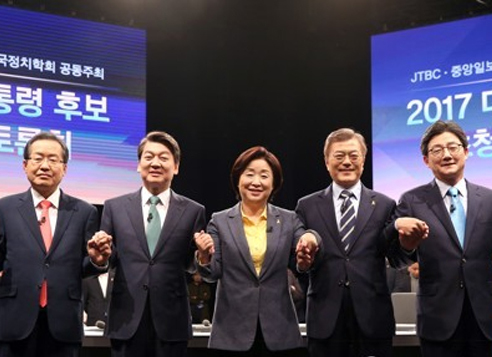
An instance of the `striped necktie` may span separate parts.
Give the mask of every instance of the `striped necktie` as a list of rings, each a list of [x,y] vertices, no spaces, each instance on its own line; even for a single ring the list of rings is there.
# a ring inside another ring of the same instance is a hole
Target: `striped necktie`
[[[344,200],[341,206],[340,232],[340,236],[343,248],[346,253],[348,251],[353,241],[353,233],[355,226],[356,221],[354,204],[351,198],[354,196],[353,193],[347,190],[343,190],[339,196]]]

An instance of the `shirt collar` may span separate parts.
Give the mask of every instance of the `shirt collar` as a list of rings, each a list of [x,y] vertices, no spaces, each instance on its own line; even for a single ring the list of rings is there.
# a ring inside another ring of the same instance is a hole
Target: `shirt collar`
[[[241,209],[241,214],[243,221],[246,220],[250,222],[255,222],[249,217],[251,216],[246,215],[243,210],[242,205],[240,205]],[[260,220],[258,221],[266,221],[267,219],[267,207],[266,205],[260,216]]]
[[[38,192],[33,188],[31,186],[31,192],[34,205],[34,207],[38,207],[39,203],[44,200],[48,200],[54,208],[58,208],[61,194],[59,187],[47,198],[45,198]]]
[[[160,199],[161,203],[165,208],[169,207],[170,198],[171,192],[170,188],[169,188],[157,195]],[[142,205],[144,206],[148,204],[149,202],[150,197],[154,196],[153,194],[144,187],[142,187],[141,193]]]
[[[337,182],[333,182],[332,187],[333,193],[333,197],[334,201],[338,200],[340,198],[340,194],[343,190],[347,190],[351,192],[355,196],[356,200],[360,202],[360,201],[362,186],[360,179],[355,185],[349,188],[344,188],[336,183]]]
[[[465,198],[467,197],[467,192],[466,181],[463,177],[456,185],[454,185],[458,190],[461,196]],[[451,186],[441,181],[436,178],[435,180],[438,187],[443,198],[446,196],[448,191]]]

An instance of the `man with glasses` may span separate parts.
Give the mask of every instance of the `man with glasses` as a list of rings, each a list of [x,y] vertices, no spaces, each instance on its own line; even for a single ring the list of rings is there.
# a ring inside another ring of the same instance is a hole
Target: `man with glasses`
[[[386,267],[385,256],[389,256],[392,251],[383,233],[386,224],[390,221],[396,205],[394,201],[382,194],[366,188],[360,180],[363,171],[367,148],[363,136],[351,129],[343,128],[330,133],[325,142],[324,156],[327,169],[333,181],[326,189],[312,194],[299,200],[296,210],[307,229],[314,229],[322,238],[321,248],[309,270],[310,285],[307,294],[307,324],[308,348],[311,357],[324,357],[371,356],[386,357],[391,355],[395,324],[391,299],[386,280]],[[305,261],[310,258],[305,250],[300,250],[298,254],[298,266],[306,267]]]
[[[107,262],[111,252],[111,239],[106,237],[91,238],[97,229],[98,217],[94,206],[66,194],[58,187],[66,172],[69,153],[66,144],[53,134],[41,132],[29,140],[25,147],[23,167],[31,187],[28,191],[0,199],[0,269],[3,273],[0,283],[0,357],[53,357],[78,356],[83,335],[82,324],[82,277],[103,272],[107,269]]]
[[[490,356],[492,347],[492,190],[471,183],[464,178],[465,163],[469,155],[467,136],[460,126],[451,121],[437,121],[426,130],[421,140],[421,150],[424,162],[434,174],[434,181],[404,193],[397,208],[395,224],[388,227],[395,236],[399,234],[400,243],[410,257],[419,262],[419,284],[417,333],[420,338],[422,355],[426,357],[459,357]]]

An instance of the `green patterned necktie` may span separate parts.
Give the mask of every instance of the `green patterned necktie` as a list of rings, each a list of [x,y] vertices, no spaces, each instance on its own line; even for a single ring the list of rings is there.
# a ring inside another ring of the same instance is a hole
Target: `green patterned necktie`
[[[147,220],[148,222],[146,235],[149,249],[151,255],[153,255],[160,235],[161,229],[161,223],[159,214],[157,210],[156,206],[160,201],[159,197],[153,196],[149,198],[150,203],[150,207],[148,216]]]

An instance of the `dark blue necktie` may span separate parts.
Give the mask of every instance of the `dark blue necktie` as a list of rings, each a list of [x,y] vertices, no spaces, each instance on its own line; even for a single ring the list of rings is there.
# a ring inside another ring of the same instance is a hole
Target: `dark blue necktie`
[[[464,246],[465,231],[466,223],[466,215],[462,204],[459,195],[459,190],[455,187],[450,187],[447,194],[451,198],[450,211],[450,215],[454,228],[459,240],[462,247]]]
[[[344,200],[341,206],[340,232],[340,234],[342,245],[346,253],[348,251],[353,241],[353,233],[355,226],[356,221],[354,204],[351,198],[353,197],[353,193],[347,190],[343,190],[339,196]]]

